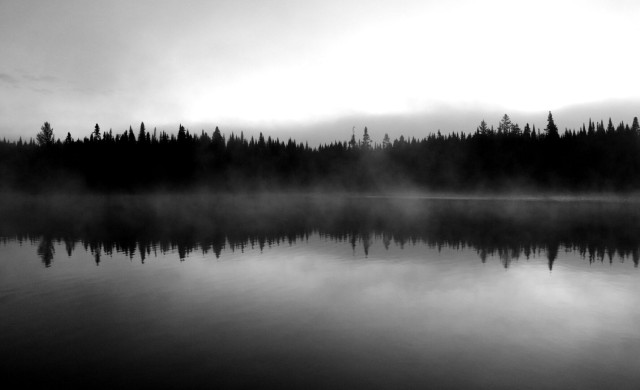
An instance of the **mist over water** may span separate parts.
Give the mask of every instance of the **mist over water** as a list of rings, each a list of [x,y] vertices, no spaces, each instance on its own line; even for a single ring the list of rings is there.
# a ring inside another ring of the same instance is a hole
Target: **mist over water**
[[[317,388],[391,387],[482,388],[633,388],[639,379],[638,368],[640,310],[635,305],[640,289],[638,263],[640,244],[640,213],[636,199],[500,198],[385,196],[163,194],[152,196],[103,196],[5,197],[0,208],[0,314],[1,375],[13,386],[66,387],[71,385],[134,387],[153,385],[164,387],[215,386],[238,387],[291,386]]]

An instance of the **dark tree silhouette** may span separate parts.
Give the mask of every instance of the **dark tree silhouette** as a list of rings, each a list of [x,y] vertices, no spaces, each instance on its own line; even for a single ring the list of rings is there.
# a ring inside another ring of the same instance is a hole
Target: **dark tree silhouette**
[[[515,188],[535,190],[608,191],[640,190],[640,128],[636,117],[631,125],[589,121],[578,129],[566,129],[561,136],[550,112],[545,133],[538,131],[535,125],[526,124],[523,131],[506,113],[500,120],[497,132],[484,121],[470,135],[462,132],[428,134],[425,138],[403,137],[393,140],[386,133],[381,143],[374,143],[366,127],[360,144],[352,131],[350,142],[336,141],[313,148],[290,139],[285,142],[261,133],[257,138],[234,134],[227,137],[216,127],[211,136],[205,130],[194,134],[180,124],[177,135],[154,129],[152,136],[141,123],[137,139],[131,127],[119,134],[101,132],[97,124],[90,136],[73,140],[69,132],[63,142],[54,142],[53,130],[47,121],[36,136],[36,141],[0,141],[0,188],[32,191],[53,189],[64,190],[67,183],[97,191],[150,191],[159,189],[182,190],[205,188],[217,190],[300,189],[395,190],[400,186],[434,190],[501,190]]]
[[[184,126],[181,125],[180,124],[177,138],[178,142],[183,143],[185,142],[187,138],[187,134],[185,129]]]
[[[92,136],[94,141],[100,141],[101,139],[101,131],[99,126],[96,122]]]
[[[388,134],[386,132],[385,134],[382,143],[382,145],[383,149],[387,150],[388,149],[391,147],[391,142]]]
[[[487,134],[489,131],[487,124],[484,119],[483,119],[477,129],[477,133],[482,134]]]
[[[355,136],[355,126],[353,129],[351,138],[349,142],[349,148],[354,149],[357,147],[357,142]]]
[[[55,140],[53,132],[53,128],[50,126],[49,122],[45,122],[41,128],[39,133],[35,136],[39,146],[48,146],[53,144]]]
[[[145,143],[147,140],[147,134],[145,128],[144,122],[141,122],[138,137],[138,142],[143,143]]]
[[[37,254],[41,259],[45,267],[50,267],[55,254],[55,248],[52,239],[49,237],[42,237],[37,249]]]
[[[611,118],[609,118],[606,132],[609,134],[613,134],[615,131],[615,129],[612,121]]]
[[[547,126],[545,130],[547,132],[547,136],[551,139],[557,139],[559,136],[558,129],[554,121],[551,111],[549,111],[547,122]]]
[[[371,149],[371,137],[369,136],[367,127],[365,127],[364,130],[362,141],[362,148],[366,150],[367,150]]]
[[[593,202],[506,202],[502,200],[405,199],[401,202],[386,198],[328,196],[331,201],[321,195],[312,197],[263,195],[262,202],[253,202],[254,197],[219,195],[213,202],[200,196],[184,195],[156,198],[154,203],[143,197],[114,197],[105,202],[96,198],[92,201],[77,202],[78,197],[66,197],[56,205],[20,198],[0,203],[0,212],[4,219],[0,227],[0,236],[38,241],[36,252],[46,267],[50,266],[56,254],[55,243],[64,243],[66,255],[71,256],[74,249],[83,248],[94,255],[96,264],[109,258],[111,253],[121,252],[130,257],[139,256],[142,262],[151,253],[177,252],[180,259],[185,259],[194,250],[213,251],[219,258],[224,248],[264,247],[307,239],[312,233],[341,242],[349,242],[355,250],[359,247],[366,253],[379,239],[387,249],[392,242],[401,247],[419,242],[433,247],[474,248],[483,262],[490,256],[499,257],[505,268],[516,258],[546,251],[549,269],[558,259],[559,248],[575,252],[591,263],[616,256],[622,260],[631,259],[636,267],[640,259],[640,210],[622,202],[603,202],[594,207]],[[37,213],[39,218],[25,219],[24,214]]]
[[[507,114],[504,114],[498,126],[498,132],[504,134],[510,134],[513,128],[513,125],[510,118]]]

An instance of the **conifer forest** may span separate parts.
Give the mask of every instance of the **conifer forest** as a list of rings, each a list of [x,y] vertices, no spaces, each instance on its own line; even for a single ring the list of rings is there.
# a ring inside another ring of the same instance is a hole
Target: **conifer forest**
[[[217,128],[210,134],[205,131],[192,132],[180,125],[176,134],[146,128],[143,122],[135,131],[132,127],[122,132],[103,131],[98,124],[83,138],[74,138],[68,133],[61,134],[46,122],[32,139],[4,140],[0,143],[0,184],[4,190],[34,191],[85,190],[99,192],[138,192],[164,190],[181,191],[203,189],[216,191],[241,190],[308,190],[381,192],[408,189],[435,191],[607,191],[632,191],[640,189],[640,126],[636,116],[630,124],[589,120],[579,128],[560,131],[550,111],[544,129],[513,123],[506,113],[495,128],[482,121],[477,128],[467,132],[431,133],[420,139],[400,137],[392,140],[384,133],[381,142],[375,142],[367,127],[360,135],[354,130],[349,141],[337,141],[312,147],[292,139],[282,140],[261,134],[256,138],[233,133],[226,135]]]

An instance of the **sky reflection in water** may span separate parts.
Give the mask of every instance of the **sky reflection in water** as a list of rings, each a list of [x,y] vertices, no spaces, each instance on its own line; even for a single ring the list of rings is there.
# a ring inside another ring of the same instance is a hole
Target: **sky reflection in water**
[[[70,384],[134,386],[144,383],[179,386],[213,383],[230,387],[278,385],[317,387],[452,387],[597,388],[608,386],[632,389],[639,379],[638,368],[640,310],[636,304],[640,283],[632,256],[622,258],[612,246],[612,256],[593,262],[581,254],[580,246],[559,246],[550,272],[548,246],[538,245],[528,253],[498,246],[482,262],[483,245],[432,244],[425,240],[388,240],[383,233],[340,238],[315,231],[297,239],[260,247],[259,240],[232,249],[228,238],[219,253],[200,244],[184,256],[177,247],[156,242],[142,263],[139,249],[131,256],[130,250],[103,251],[98,267],[89,240],[78,240],[69,257],[64,240],[50,240],[54,257],[46,268],[42,261],[42,239],[20,241],[13,237],[0,246],[0,309],[2,316],[0,339],[3,377],[14,383],[62,386]]]

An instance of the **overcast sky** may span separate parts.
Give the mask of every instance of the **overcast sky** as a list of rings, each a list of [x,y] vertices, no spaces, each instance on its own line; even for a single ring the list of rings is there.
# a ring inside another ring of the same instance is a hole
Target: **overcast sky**
[[[482,118],[494,125],[505,112],[517,123],[532,122],[544,128],[547,110],[552,110],[560,127],[576,127],[589,117],[629,121],[640,114],[640,51],[640,2],[631,0],[439,1],[286,0],[174,1],[62,1],[0,0],[0,136],[33,136],[45,120],[51,122],[58,137],[69,131],[76,137],[88,135],[95,123],[118,132],[144,121],[147,126],[175,132],[180,122],[195,132],[219,126],[225,132],[243,130],[316,141],[348,138],[354,125],[359,133],[366,124],[377,139],[384,133],[425,136],[430,131],[473,131]]]

